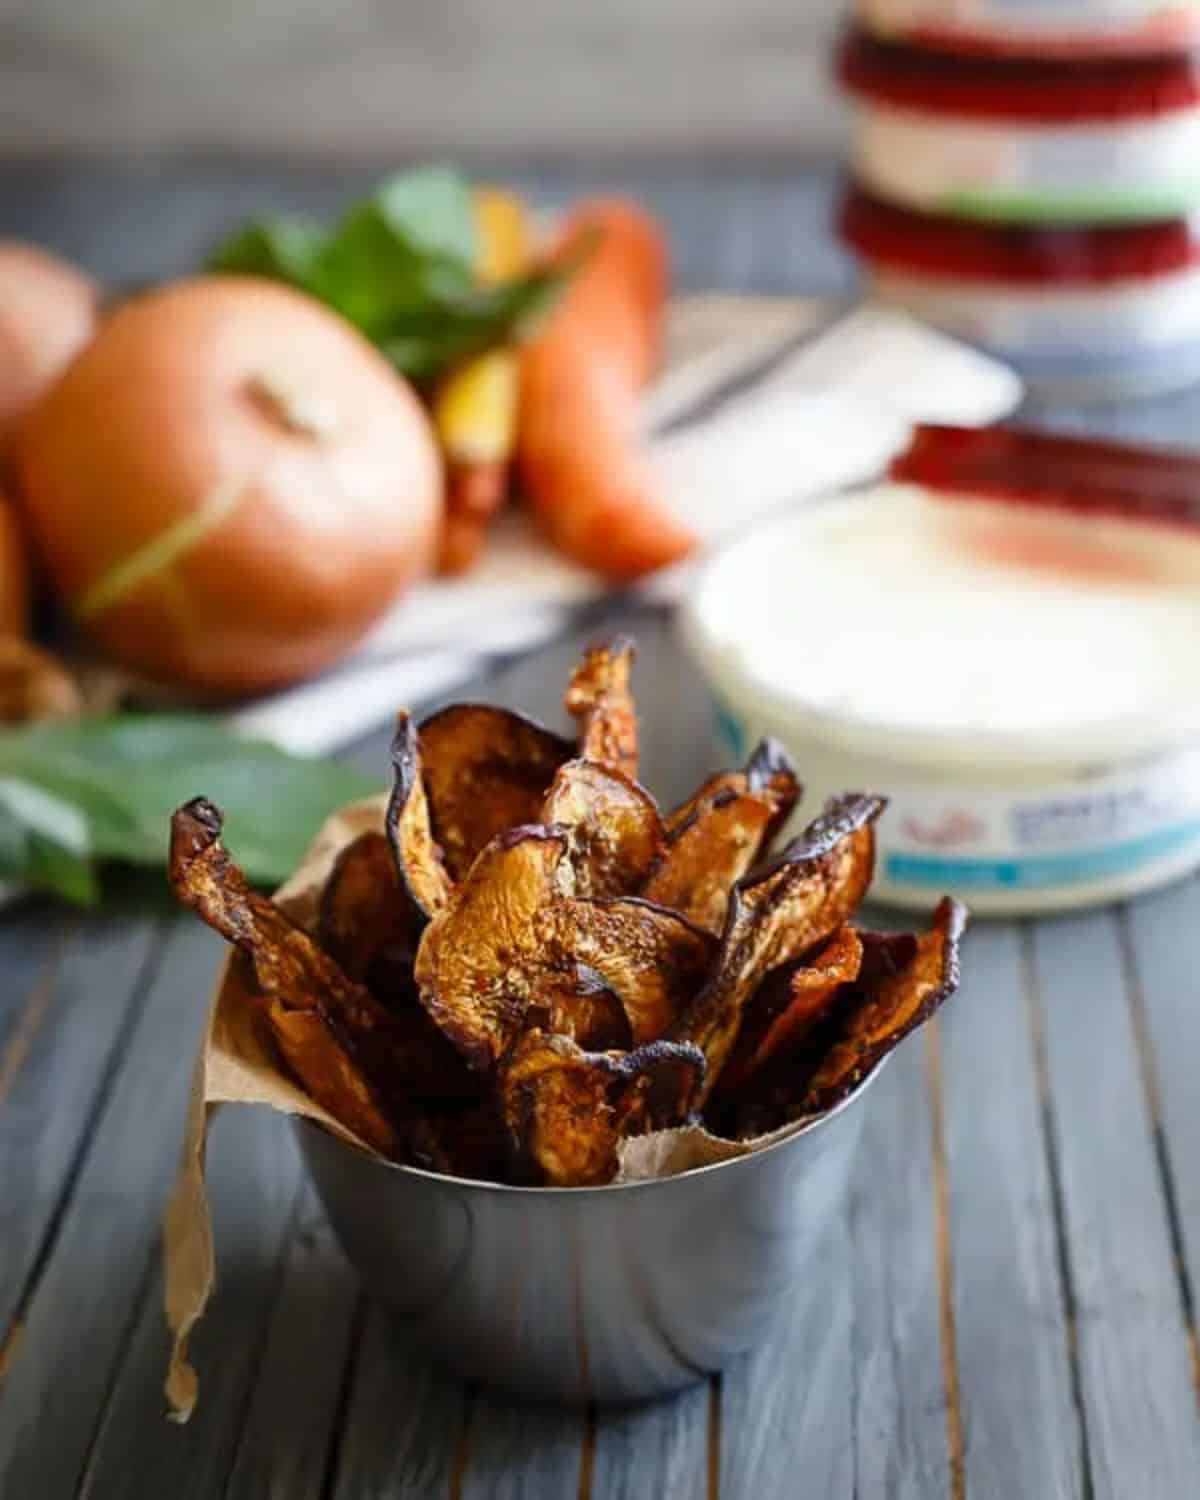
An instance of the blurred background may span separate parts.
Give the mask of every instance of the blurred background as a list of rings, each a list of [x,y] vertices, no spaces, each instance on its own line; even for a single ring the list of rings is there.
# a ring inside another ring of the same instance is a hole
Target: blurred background
[[[204,6],[173,0],[4,0],[0,4],[0,138],[7,153],[178,148],[333,154],[485,149],[507,153],[737,151],[813,154],[831,148],[838,136],[838,112],[832,105],[827,46],[839,0],[661,0],[650,6],[635,0],[526,0],[516,5],[487,0],[443,0],[435,5],[382,0],[214,0]]]

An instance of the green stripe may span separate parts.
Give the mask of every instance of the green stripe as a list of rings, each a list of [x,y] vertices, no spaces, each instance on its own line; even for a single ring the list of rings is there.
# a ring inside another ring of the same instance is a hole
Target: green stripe
[[[938,196],[935,207],[946,214],[987,221],[1017,221],[1044,223],[1076,221],[1131,221],[1174,217],[1200,209],[1200,182],[1192,184],[1180,183],[1152,190],[1136,190],[1097,188],[1064,190],[1002,189],[958,190]]]
[[[244,481],[229,479],[216,486],[204,504],[116,563],[97,579],[74,601],[73,612],[80,621],[90,619],[112,607],[157,574],[164,572],[224,522],[242,502],[248,492]]]

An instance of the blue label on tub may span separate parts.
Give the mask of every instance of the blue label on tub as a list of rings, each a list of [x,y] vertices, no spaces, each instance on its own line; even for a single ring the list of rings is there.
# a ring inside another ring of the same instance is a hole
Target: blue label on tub
[[[747,748],[747,739],[745,731],[739,719],[718,699],[714,696],[712,702],[715,721],[721,739],[728,748],[734,760],[739,762],[744,758]]]
[[[884,877],[898,883],[983,889],[1031,888],[1091,883],[1128,872],[1149,861],[1170,856],[1200,840],[1200,818],[1102,850],[1013,858],[975,859],[888,852],[883,859]]]

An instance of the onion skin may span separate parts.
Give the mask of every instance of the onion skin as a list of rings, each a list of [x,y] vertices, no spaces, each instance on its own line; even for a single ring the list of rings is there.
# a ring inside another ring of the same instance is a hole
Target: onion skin
[[[91,337],[96,326],[98,297],[95,284],[81,271],[36,246],[13,241],[0,241],[0,453],[10,445],[15,428],[25,412]]]
[[[341,318],[300,292],[256,278],[206,275],[141,295],[121,306],[23,424],[13,455],[18,491],[32,537],[58,589],[86,629],[116,660],[148,676],[216,698],[273,690],[323,668],[348,651],[409,581],[431,565],[441,521],[443,472],[429,421],[415,394],[377,351]]]
[[[0,635],[25,635],[28,627],[29,603],[30,591],[26,550],[18,516],[10,503],[0,495]]]

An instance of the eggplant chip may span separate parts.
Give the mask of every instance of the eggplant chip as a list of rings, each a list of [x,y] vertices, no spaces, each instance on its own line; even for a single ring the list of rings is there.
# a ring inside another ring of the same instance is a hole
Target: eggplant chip
[[[567,1038],[532,1030],[523,1034],[504,1063],[500,1081],[504,1117],[523,1178],[553,1186],[597,1185],[611,1181],[617,1172],[619,1143],[623,1138],[682,1124],[692,1111],[704,1073],[704,1055],[691,1045],[655,1042],[631,1052],[587,1053]]]
[[[447,908],[424,929],[414,970],[421,1001],[436,1024],[475,1069],[486,1072],[497,1063],[523,1027],[542,961],[545,912],[553,897],[566,851],[566,835],[557,830],[535,825],[515,828],[495,839],[477,859]]]
[[[822,815],[784,849],[775,861],[739,882],[732,891],[714,975],[668,1033],[673,1040],[696,1042],[707,1058],[706,1098],[734,1046],[744,1009],[767,973],[826,942],[852,915],[869,887],[874,865],[873,823],[886,805],[883,798],[854,794],[830,802]]]
[[[748,1006],[731,1053],[719,1077],[715,1091],[723,1096],[739,1090],[773,1059],[800,1043],[827,1012],[842,986],[858,979],[863,957],[863,940],[853,928],[844,925],[814,956],[769,974]]]
[[[246,955],[253,967],[258,986],[268,1001],[267,1020],[287,1061],[313,1098],[379,1152],[394,1154],[398,1145],[394,1115],[387,1102],[395,1072],[389,1013],[364,988],[351,981],[328,955],[268,899],[252,889],[219,840],[224,819],[218,809],[205,799],[196,799],[178,810],[171,821],[170,880],[176,896]]]
[[[636,713],[630,687],[630,676],[635,654],[633,643],[624,637],[590,648],[572,674],[565,695],[565,708],[576,723],[580,758],[605,765],[635,780],[638,770],[638,735]]]
[[[877,980],[857,983],[841,993],[834,1018],[837,1036],[811,1077],[794,1117],[828,1111],[854,1090],[903,1038],[926,1021],[959,985],[959,944],[968,919],[965,906],[948,896],[937,907],[931,929],[916,939],[914,956],[897,971]]]
[[[732,888],[754,865],[792,811],[801,788],[786,754],[774,740],[763,740],[743,772],[728,773],[710,780],[672,821],[667,851],[643,889],[644,896],[679,912],[710,932],[721,933]]]
[[[542,950],[563,965],[573,962],[598,979],[620,1001],[635,1044],[651,1041],[663,1034],[701,987],[715,956],[716,940],[681,917],[640,898],[561,900],[553,906]]]
[[[322,892],[317,932],[320,944],[350,979],[366,985],[384,1004],[410,986],[419,917],[398,875],[388,839],[382,833],[366,832],[351,842],[339,853]]]
[[[612,769],[591,761],[571,760],[558,769],[543,810],[543,822],[563,828],[567,836],[576,892],[582,896],[620,896],[638,891],[664,852],[665,836],[655,801],[644,788]]]
[[[418,737],[409,714],[400,712],[391,748],[393,786],[385,814],[385,828],[399,878],[418,916],[418,928],[444,908],[450,897],[452,886],[441,853],[433,837]]]
[[[438,1026],[477,1071],[495,1066],[534,1013],[541,1024],[590,1047],[657,1036],[695,992],[711,962],[714,941],[676,915],[634,898],[572,899],[566,834],[557,828],[534,825],[509,831],[482,853],[446,911],[424,930],[418,953],[415,973],[422,1003]]]
[[[497,837],[513,828],[537,823],[541,816],[542,805],[558,768],[576,753],[570,742],[519,715],[495,706],[464,704],[445,708],[424,721],[419,728],[419,750],[432,832],[452,881],[462,881],[478,855]]]

